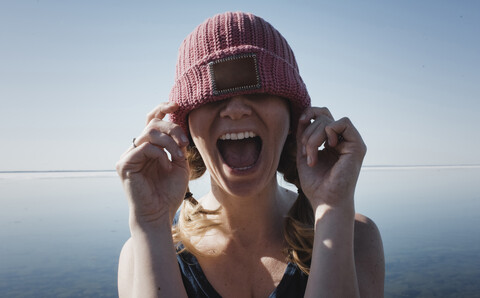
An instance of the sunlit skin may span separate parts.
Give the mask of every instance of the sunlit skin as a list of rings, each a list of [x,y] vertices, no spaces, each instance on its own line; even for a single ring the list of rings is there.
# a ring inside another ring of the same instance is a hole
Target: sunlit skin
[[[297,196],[278,185],[276,176],[278,164],[284,143],[290,131],[290,114],[288,104],[285,99],[268,95],[242,95],[206,105],[192,111],[189,115],[189,127],[191,136],[205,163],[211,177],[211,192],[199,201],[209,210],[222,206],[220,217],[224,230],[211,232],[208,237],[199,240],[196,246],[205,252],[213,251],[220,252],[215,258],[198,256],[201,266],[209,281],[220,294],[235,293],[248,295],[251,283],[255,281],[257,292],[267,297],[280,281],[287,265],[282,250],[284,245],[282,231],[283,219]],[[250,169],[242,171],[231,169],[222,158],[217,146],[217,139],[226,133],[252,131],[262,139],[262,148],[256,164]]]
[[[245,200],[252,196],[259,196],[268,187],[276,187],[276,172],[283,146],[289,132],[290,125],[288,104],[283,98],[267,95],[242,95],[218,102],[210,103],[192,111],[189,115],[189,127],[191,136],[205,163],[211,177],[211,185],[216,197],[236,197]],[[262,148],[257,162],[252,169],[236,171],[230,168],[222,159],[217,146],[217,140],[225,133],[245,132],[252,131],[262,139]]]
[[[276,181],[276,171],[285,139],[291,133],[288,104],[284,99],[267,95],[246,96],[242,95],[202,106],[189,114],[190,135],[201,154],[211,176],[211,192],[199,200],[206,209],[222,208],[219,216],[223,229],[213,231],[197,242],[199,250],[206,253],[216,249],[217,256],[209,258],[198,256],[199,262],[208,280],[223,297],[232,295],[264,297],[273,291],[280,281],[286,266],[282,228],[284,218],[297,195],[281,188]],[[309,277],[305,297],[331,295],[335,297],[383,297],[384,260],[380,236],[376,227],[369,219],[355,213],[353,199],[356,183],[366,148],[357,130],[347,118],[335,120],[326,108],[306,108],[300,118],[296,132],[297,150],[297,168],[302,188],[315,213],[315,236]],[[185,297],[171,234],[172,219],[182,200],[187,187],[189,167],[185,157],[188,138],[180,126],[162,119],[179,108],[176,104],[166,103],[160,105],[147,115],[147,127],[136,139],[135,147],[130,148],[117,164],[117,171],[122,179],[130,207],[130,228],[132,237],[125,245],[121,253],[119,269],[119,292],[121,297],[142,296]],[[262,148],[254,165],[234,169],[228,166],[219,151],[217,141],[224,133],[254,132],[262,139]],[[326,149],[317,151],[323,143]],[[165,150],[172,156],[170,161]]]

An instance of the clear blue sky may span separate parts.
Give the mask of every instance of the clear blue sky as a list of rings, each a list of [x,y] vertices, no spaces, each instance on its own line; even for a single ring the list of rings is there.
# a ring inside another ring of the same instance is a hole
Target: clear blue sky
[[[146,113],[160,102],[166,100],[173,82],[177,50],[184,37],[206,18],[220,12],[241,10],[257,14],[273,24],[287,39],[294,50],[314,105],[329,107],[336,117],[349,116],[360,130],[369,148],[365,165],[395,165],[480,164],[480,13],[480,2],[476,1],[180,1],[28,1],[2,0],[0,4],[0,171],[15,170],[44,170],[113,169],[118,158],[143,128]]]

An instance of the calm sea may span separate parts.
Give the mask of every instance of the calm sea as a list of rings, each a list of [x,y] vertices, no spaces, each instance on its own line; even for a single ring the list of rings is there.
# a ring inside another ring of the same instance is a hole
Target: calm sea
[[[64,172],[60,173],[0,173],[0,297],[117,297],[116,276],[119,252],[124,242],[129,236],[127,217],[128,213],[126,201],[119,181],[114,172]],[[413,168],[364,168],[357,188],[356,201],[356,211],[371,217],[378,225],[383,237],[386,260],[386,297],[480,297],[480,171],[480,167],[417,167]],[[205,191],[200,181],[191,188],[198,194]]]

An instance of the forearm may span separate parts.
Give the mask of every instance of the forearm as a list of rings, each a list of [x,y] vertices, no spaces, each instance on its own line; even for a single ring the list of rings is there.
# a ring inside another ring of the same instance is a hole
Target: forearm
[[[305,297],[359,297],[359,291],[355,267],[353,243],[354,227],[354,210],[353,203],[348,206],[343,208],[339,207],[334,208],[326,205],[321,205],[315,208],[315,233],[309,279],[307,285]]]
[[[165,219],[153,229],[131,223],[131,231],[132,235],[134,260],[133,281],[133,297],[187,297],[183,284],[177,260],[171,233],[171,226],[169,219]]]

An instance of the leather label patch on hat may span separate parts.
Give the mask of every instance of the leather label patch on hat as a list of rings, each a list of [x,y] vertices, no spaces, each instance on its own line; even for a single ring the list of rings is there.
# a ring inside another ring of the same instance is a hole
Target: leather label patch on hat
[[[252,53],[235,55],[216,60],[209,63],[209,67],[213,94],[216,95],[231,93],[246,90],[259,89],[261,86],[260,77],[258,71],[257,59],[256,54]]]

